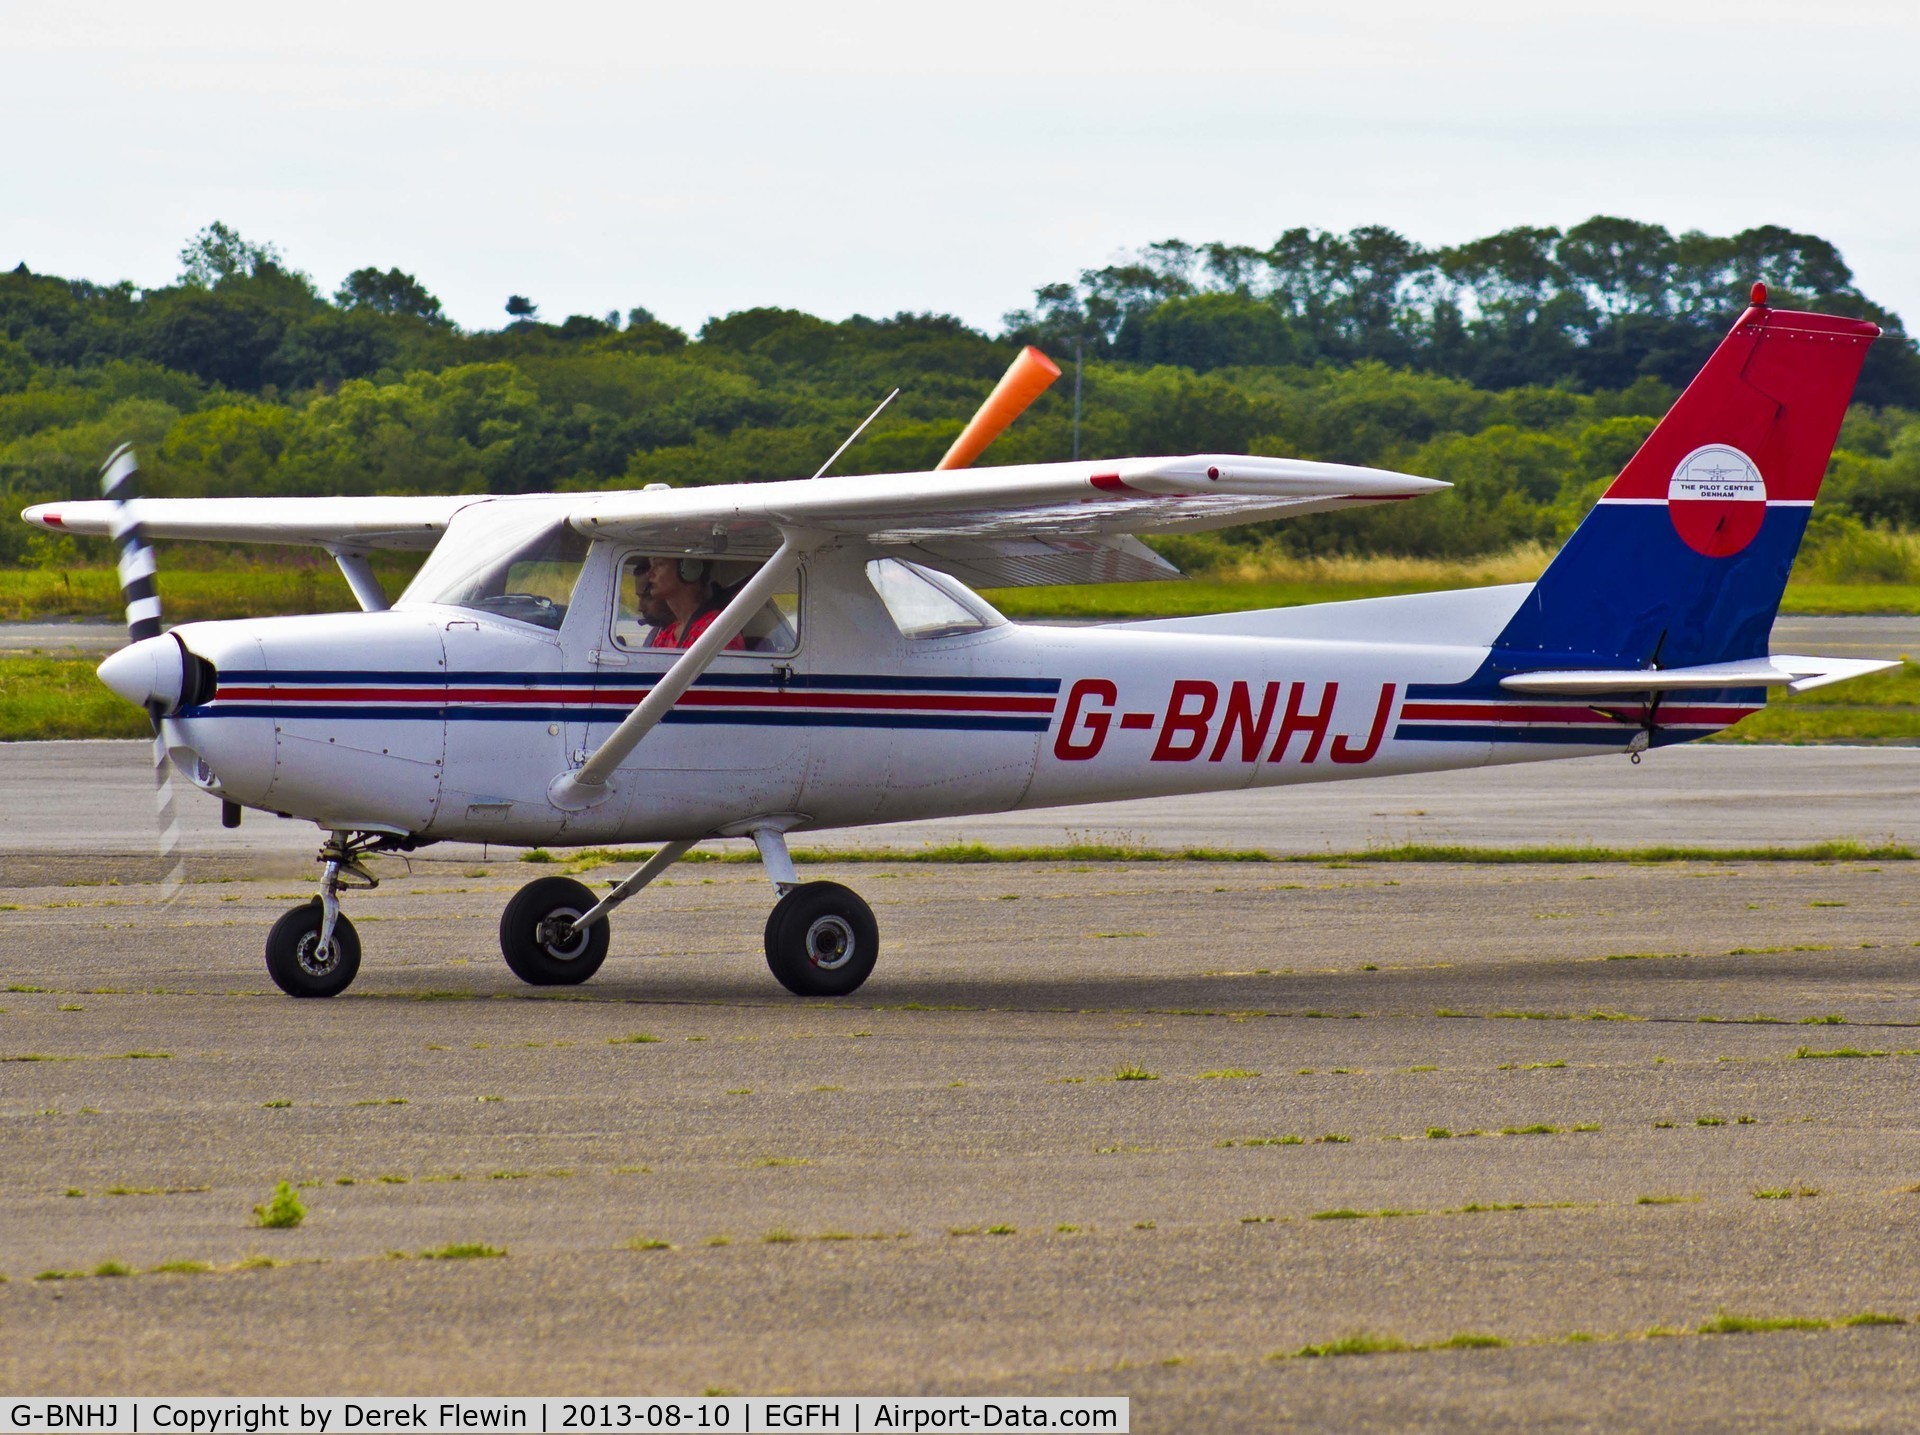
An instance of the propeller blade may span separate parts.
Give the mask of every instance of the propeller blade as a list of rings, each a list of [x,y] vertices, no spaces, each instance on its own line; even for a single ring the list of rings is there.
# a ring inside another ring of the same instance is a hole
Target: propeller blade
[[[118,552],[118,571],[127,613],[129,645],[161,635],[161,608],[157,592],[155,555],[140,526],[137,506],[138,468],[131,444],[123,444],[111,454],[101,470],[102,495],[115,504],[109,532]],[[167,873],[162,882],[162,899],[169,901],[176,895],[185,874],[171,779],[172,765],[163,730],[164,706],[156,700],[146,705],[154,740],[156,850]]]
[[[936,467],[940,470],[967,468],[1061,373],[1061,369],[1034,346],[1026,346],[1021,352]]]

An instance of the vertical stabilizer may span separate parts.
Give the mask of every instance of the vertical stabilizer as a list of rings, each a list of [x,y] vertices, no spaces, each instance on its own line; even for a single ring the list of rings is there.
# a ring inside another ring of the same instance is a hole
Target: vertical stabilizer
[[[1874,324],[1845,317],[1769,309],[1764,286],[1754,285],[1753,303],[1559,553],[1495,644],[1495,666],[1522,670],[1553,664],[1675,668],[1761,656],[1867,348],[1880,331]]]

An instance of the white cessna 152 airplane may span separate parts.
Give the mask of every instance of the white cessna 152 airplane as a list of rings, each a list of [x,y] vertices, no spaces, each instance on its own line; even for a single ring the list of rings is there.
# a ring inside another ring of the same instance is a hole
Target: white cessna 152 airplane
[[[799,995],[847,995],[874,969],[878,933],[869,905],[838,883],[799,882],[785,842],[791,831],[1639,750],[1714,733],[1762,706],[1771,686],[1798,690],[1890,664],[1768,655],[1769,628],[1875,325],[1842,317],[1772,310],[1758,284],[1749,308],[1536,584],[1074,629],[1009,623],[967,585],[1117,581],[1178,576],[1134,535],[1202,530],[1408,498],[1445,485],[1376,469],[1218,454],[960,470],[1058,371],[1035,353],[1012,371],[936,472],[524,497],[134,499],[131,452],[108,460],[104,501],[42,504],[23,517],[50,530],[116,538],[133,642],[100,665],[102,681],[152,715],[163,820],[170,824],[169,766],[227,805],[313,820],[326,834],[320,895],[281,918],[267,939],[268,972],[292,996],[332,996],[349,986],[362,953],[339,892],[373,884],[362,858],[444,839],[503,844],[660,843],[657,854],[602,897],[566,877],[536,879],[508,901],[499,934],[510,969],[533,985],[584,982],[608,954],[608,914],[703,839],[750,836],[779,895],[765,928],[765,955],[777,980]],[[334,555],[364,612],[160,626],[150,537],[319,545]],[[433,550],[391,607],[366,560],[378,548]]]

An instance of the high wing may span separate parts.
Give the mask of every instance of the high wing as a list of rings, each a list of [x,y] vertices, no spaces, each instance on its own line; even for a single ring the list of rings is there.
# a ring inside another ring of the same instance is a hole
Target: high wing
[[[419,496],[139,499],[139,520],[148,538],[240,542],[368,549],[431,549],[457,510],[487,498],[483,495]],[[24,520],[51,531],[86,536],[108,536],[114,504],[108,501],[72,501],[36,505],[23,511]]]
[[[1374,469],[1288,459],[1222,455],[1197,455],[925,472],[585,495],[571,511],[571,523],[583,533],[627,538],[694,551],[771,553],[785,530],[854,537],[882,546],[917,547],[934,562],[944,555],[957,563],[994,559],[1013,566],[1082,552],[1105,564],[1145,564],[1140,545],[1118,542],[1130,534],[1197,531],[1414,496],[1449,486],[1439,481]]]
[[[1178,577],[1178,572],[1132,535],[1198,531],[1405,498],[1448,487],[1442,482],[1375,469],[1299,460],[1228,455],[1196,455],[622,491],[579,495],[154,499],[140,501],[140,519],[149,538],[289,544],[354,550],[431,548],[459,510],[475,503],[526,503],[531,526],[559,508],[582,534],[630,539],[669,550],[771,555],[787,530],[862,538],[981,586],[1129,581]],[[107,536],[112,505],[98,500],[37,504],[22,517],[52,532]]]

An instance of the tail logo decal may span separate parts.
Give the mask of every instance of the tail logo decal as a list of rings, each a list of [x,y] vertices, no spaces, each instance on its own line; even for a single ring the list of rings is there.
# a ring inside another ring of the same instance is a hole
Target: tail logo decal
[[[1668,491],[1668,510],[1676,532],[1691,549],[1710,557],[1728,557],[1745,549],[1760,532],[1768,504],[1765,483],[1754,461],[1734,446],[1715,443],[1693,449],[1676,467]]]

